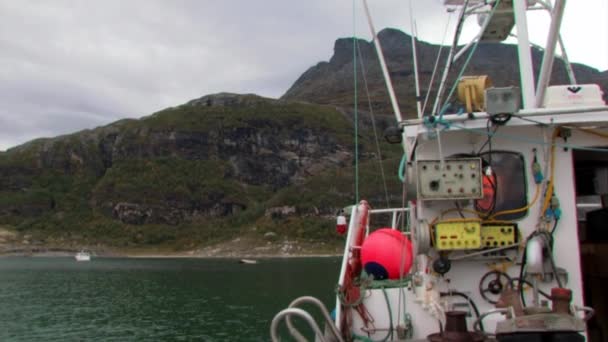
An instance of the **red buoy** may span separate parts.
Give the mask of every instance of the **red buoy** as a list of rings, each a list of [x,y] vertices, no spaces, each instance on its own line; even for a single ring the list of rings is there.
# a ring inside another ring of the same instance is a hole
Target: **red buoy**
[[[361,260],[365,270],[368,274],[373,275],[375,280],[388,279],[398,279],[408,274],[412,265],[412,246],[410,241],[398,230],[390,228],[381,228],[370,234],[365,240],[361,248]]]

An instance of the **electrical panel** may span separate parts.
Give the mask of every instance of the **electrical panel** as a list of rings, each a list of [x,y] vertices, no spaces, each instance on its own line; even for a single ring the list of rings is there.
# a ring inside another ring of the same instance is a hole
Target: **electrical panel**
[[[424,200],[447,200],[478,199],[483,197],[482,182],[482,170],[481,158],[461,158],[459,159],[446,159],[442,161],[438,160],[418,160],[416,164],[417,186],[418,198]]]
[[[506,223],[504,224],[486,224],[482,225],[481,230],[481,244],[483,248],[495,248],[507,246],[512,245],[518,242],[518,233],[517,224],[512,224]]]
[[[478,249],[482,247],[481,241],[481,224],[480,220],[448,220],[439,222],[434,225],[435,249],[440,250],[459,250]]]

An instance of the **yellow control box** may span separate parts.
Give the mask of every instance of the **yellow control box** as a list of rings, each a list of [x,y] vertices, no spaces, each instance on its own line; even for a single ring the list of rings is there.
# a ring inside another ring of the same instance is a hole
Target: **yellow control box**
[[[481,232],[482,248],[493,248],[502,247],[515,244],[518,240],[518,234],[517,225],[513,224],[485,224],[481,226]]]
[[[460,250],[477,249],[482,248],[481,229],[481,220],[446,220],[436,223],[434,226],[435,248],[438,250]]]

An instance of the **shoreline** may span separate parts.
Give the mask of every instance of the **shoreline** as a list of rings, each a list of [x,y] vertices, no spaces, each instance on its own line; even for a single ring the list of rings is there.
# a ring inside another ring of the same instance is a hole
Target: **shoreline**
[[[74,244],[64,245],[51,244],[47,245],[40,244],[36,245],[19,243],[15,241],[0,243],[0,257],[72,257],[83,249],[91,253],[93,257],[122,258],[218,258],[245,259],[282,258],[325,257],[338,257],[343,255],[344,246],[340,243],[329,244],[322,242],[305,241],[293,239],[285,239],[278,241],[267,241],[242,237],[209,245],[195,246],[185,250],[180,250],[170,246],[157,246],[121,247],[105,246],[97,244],[83,244],[79,246]]]
[[[151,251],[115,250],[107,249],[101,250],[89,249],[93,258],[119,258],[142,259],[177,259],[181,258],[188,259],[254,259],[299,258],[317,258],[342,257],[342,253],[318,252],[295,252],[287,253],[279,251],[276,253],[240,253],[237,251],[229,251],[225,250],[219,251],[215,250],[212,252],[200,250],[172,252],[158,251]],[[42,248],[34,250],[26,248],[13,248],[9,250],[0,250],[0,258],[22,257],[41,258],[68,257],[73,257],[80,250],[65,248],[66,249],[54,248],[49,248],[47,251]]]

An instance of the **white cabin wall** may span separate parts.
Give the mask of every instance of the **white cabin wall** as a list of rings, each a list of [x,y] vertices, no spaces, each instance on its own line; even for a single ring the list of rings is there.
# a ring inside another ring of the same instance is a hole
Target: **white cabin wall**
[[[579,244],[577,228],[575,188],[571,150],[564,151],[562,147],[556,147],[555,189],[560,200],[563,213],[555,234],[555,244],[554,249],[556,266],[566,269],[569,275],[567,287],[573,290],[573,304],[583,305]],[[544,152],[550,150],[552,128],[543,128],[532,126],[506,126],[500,128],[492,141],[493,150],[513,151],[522,153],[525,159],[528,193],[528,202],[534,198],[535,185],[530,168],[533,158],[532,148],[536,148],[539,162],[544,171],[549,155],[545,161]],[[478,288],[479,281],[484,274],[491,270],[482,262],[461,262],[452,262],[452,270],[446,274],[452,289],[470,293],[482,313],[495,307],[481,298]],[[442,151],[445,158],[451,154],[476,152],[487,139],[484,135],[472,132],[451,130],[441,133]],[[536,228],[543,199],[543,188],[537,202],[530,208],[526,217],[517,221],[524,240]],[[420,142],[416,155],[416,159],[439,159],[439,151],[436,138]],[[435,201],[425,204],[421,212],[429,221],[438,216],[441,211],[454,206],[452,201]],[[575,145],[591,145],[598,140],[574,131],[572,136],[566,143]],[[501,315],[490,316],[484,321],[487,330],[493,331],[496,321]],[[507,271],[511,276],[518,277],[519,265],[514,265]],[[554,282],[540,285],[547,292],[558,285]],[[549,177],[548,167],[544,177]],[[560,138],[557,143],[565,143]],[[544,140],[548,145],[542,145]]]

